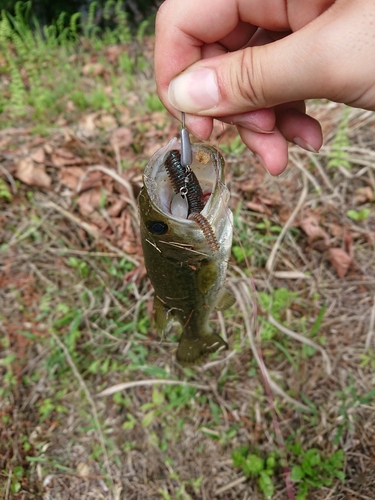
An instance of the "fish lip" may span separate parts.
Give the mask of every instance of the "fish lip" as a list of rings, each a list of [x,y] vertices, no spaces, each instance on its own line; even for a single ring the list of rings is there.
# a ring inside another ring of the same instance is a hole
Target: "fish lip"
[[[163,165],[166,153],[171,150],[181,150],[181,145],[177,138],[173,138],[169,143],[155,152],[146,166],[143,177],[144,185],[148,193],[150,201],[155,211],[174,222],[191,227],[196,224],[194,221],[174,215],[170,212],[169,208],[174,191],[170,183],[166,169]],[[203,175],[199,170],[199,165],[193,169],[200,183],[210,187],[211,195],[201,213],[205,216],[210,223],[214,225],[222,204],[226,204],[229,198],[229,191],[225,184],[224,168],[221,159],[214,165],[212,159],[212,153],[216,151],[213,147],[203,144],[196,144],[192,143],[193,154],[202,149],[210,154],[210,163],[214,171],[211,179]],[[160,183],[166,181],[164,196],[167,196],[167,202],[163,201],[161,192]],[[202,164],[202,169],[209,169]],[[217,193],[219,185],[221,192]],[[159,174],[159,179],[156,178]]]

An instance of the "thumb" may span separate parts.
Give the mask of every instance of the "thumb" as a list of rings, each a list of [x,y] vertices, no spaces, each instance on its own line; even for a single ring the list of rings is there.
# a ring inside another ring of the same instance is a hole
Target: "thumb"
[[[303,29],[273,43],[256,47],[250,47],[234,52],[199,61],[171,81],[168,93],[169,102],[178,110],[197,115],[224,116],[273,106],[287,102],[323,97],[327,90],[327,65],[322,56],[322,51],[318,50],[316,36],[309,33],[310,30]]]

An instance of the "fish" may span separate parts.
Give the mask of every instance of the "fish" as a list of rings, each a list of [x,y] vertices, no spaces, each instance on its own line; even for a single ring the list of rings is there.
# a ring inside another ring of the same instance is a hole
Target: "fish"
[[[202,362],[209,353],[227,349],[229,344],[209,325],[209,317],[214,309],[223,310],[234,304],[235,300],[225,286],[226,273],[232,245],[233,214],[227,207],[230,194],[225,182],[225,162],[220,153],[211,146],[203,144],[192,144],[193,161],[190,168],[199,185],[194,187],[194,183],[186,184],[201,197],[202,204],[196,202],[193,214],[189,208],[190,199],[182,190],[178,191],[177,172],[174,180],[173,170],[181,168],[179,162],[180,142],[175,138],[152,156],[145,168],[143,176],[143,186],[138,197],[141,241],[147,273],[155,292],[153,310],[155,329],[164,337],[168,334],[173,322],[178,321],[182,329],[176,354],[177,361],[183,365],[193,365]],[[166,170],[166,162],[172,163],[172,174]]]

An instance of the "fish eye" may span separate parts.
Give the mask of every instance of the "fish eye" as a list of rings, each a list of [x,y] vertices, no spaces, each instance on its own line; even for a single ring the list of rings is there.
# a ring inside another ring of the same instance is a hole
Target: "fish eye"
[[[161,221],[152,221],[147,223],[147,227],[150,232],[157,235],[161,235],[165,234],[168,230],[168,225]]]

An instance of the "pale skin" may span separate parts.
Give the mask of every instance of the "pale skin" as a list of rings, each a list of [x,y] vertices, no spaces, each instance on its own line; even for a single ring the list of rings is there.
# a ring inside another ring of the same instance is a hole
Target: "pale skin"
[[[287,143],[292,142],[307,150],[318,151],[323,141],[320,124],[305,113],[305,99],[325,98],[360,108],[375,111],[375,0],[166,0],[159,10],[156,21],[155,74],[160,99],[171,114],[180,120],[182,111],[187,112],[186,125],[191,133],[202,139],[208,139],[212,131],[213,118],[235,125],[243,141],[271,174],[278,175],[286,168],[288,157]]]

